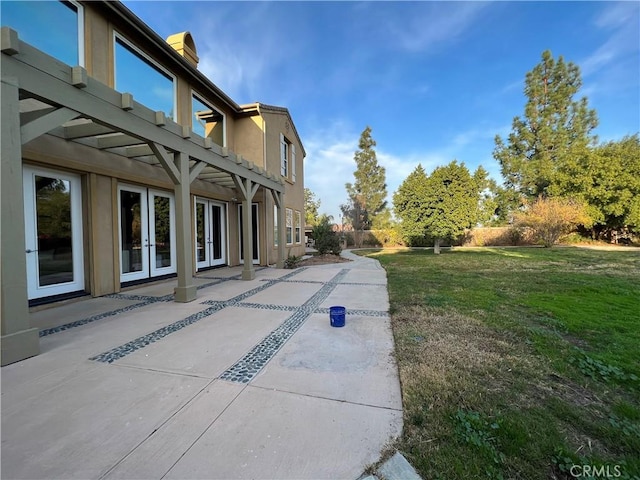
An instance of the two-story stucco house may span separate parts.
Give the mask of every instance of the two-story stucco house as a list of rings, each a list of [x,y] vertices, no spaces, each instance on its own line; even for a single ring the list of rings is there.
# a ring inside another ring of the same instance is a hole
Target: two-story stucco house
[[[303,255],[304,186],[303,169],[304,148],[287,109],[258,103],[239,105],[199,71],[196,44],[188,31],[162,39],[119,1],[1,2],[1,271],[2,365],[39,354],[39,331],[30,325],[29,307],[81,295],[102,296],[136,283],[176,276],[175,301],[188,302],[197,298],[193,275],[202,269],[243,264],[242,278],[254,279],[256,265],[282,266],[287,255]]]

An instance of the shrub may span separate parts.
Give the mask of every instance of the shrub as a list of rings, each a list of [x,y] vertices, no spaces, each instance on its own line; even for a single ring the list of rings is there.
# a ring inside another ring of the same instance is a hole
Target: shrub
[[[322,219],[318,224],[313,227],[312,234],[315,241],[315,247],[318,251],[320,255],[331,253],[338,256],[341,252],[341,248],[339,238],[335,232],[333,231],[328,219]]]
[[[588,225],[590,221],[584,205],[571,199],[561,198],[544,198],[540,197],[524,211],[515,215],[515,227],[531,229],[534,236],[542,242],[545,247],[551,247],[558,242],[561,236],[569,233],[579,225]]]
[[[284,262],[284,268],[289,269],[293,269],[298,267],[303,257],[294,255],[289,255],[285,261]]]

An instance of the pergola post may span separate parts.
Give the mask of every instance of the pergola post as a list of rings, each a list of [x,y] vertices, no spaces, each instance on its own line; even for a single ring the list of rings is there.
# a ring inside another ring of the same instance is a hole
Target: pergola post
[[[18,83],[16,79],[3,77],[1,87],[2,111],[1,134],[1,185],[1,220],[2,240],[0,244],[0,295],[1,333],[1,365],[7,365],[39,354],[39,329],[31,328],[27,292],[27,278],[25,248],[24,202]]]
[[[278,268],[284,268],[285,256],[286,228],[286,223],[284,203],[284,193],[271,190],[272,196],[273,197],[277,212],[278,234],[277,260],[276,267]]]
[[[178,286],[174,290],[175,302],[190,302],[196,299],[197,293],[197,288],[193,283],[193,258],[192,251],[193,245],[192,238],[190,188],[190,181],[189,158],[187,154],[179,152],[174,154],[174,159],[178,174],[178,181],[175,185],[176,217],[176,239]]]
[[[253,253],[252,230],[252,200],[260,184],[254,184],[250,178],[243,178],[234,174],[233,179],[237,189],[242,197],[243,213],[242,221],[243,225],[242,231],[243,253],[244,262],[242,276],[242,280],[253,280],[255,277],[255,270],[253,266]]]

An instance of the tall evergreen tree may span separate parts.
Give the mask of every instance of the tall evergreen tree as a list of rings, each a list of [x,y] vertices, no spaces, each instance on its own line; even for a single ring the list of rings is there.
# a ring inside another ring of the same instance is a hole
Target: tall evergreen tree
[[[360,240],[357,245],[361,245],[362,231],[370,229],[377,216],[385,210],[387,193],[386,186],[386,172],[384,167],[378,164],[375,148],[376,143],[371,134],[371,129],[368,125],[362,133],[359,140],[359,148],[354,155],[356,169],[354,173],[355,181],[345,185],[348,196],[348,202],[340,207],[344,216],[351,224],[354,229],[360,232]]]
[[[565,63],[562,55],[555,61],[550,51],[544,51],[542,55],[542,61],[526,74],[524,94],[528,97],[523,117],[515,117],[512,124],[512,130],[506,143],[497,135],[495,139],[494,157],[499,161],[506,186],[514,190],[524,197],[532,198],[548,195],[550,186],[555,182],[558,169],[570,156],[584,155],[590,145],[595,144],[596,139],[591,133],[598,123],[595,110],[589,109],[587,98],[573,100],[582,85],[579,67],[572,63]]]

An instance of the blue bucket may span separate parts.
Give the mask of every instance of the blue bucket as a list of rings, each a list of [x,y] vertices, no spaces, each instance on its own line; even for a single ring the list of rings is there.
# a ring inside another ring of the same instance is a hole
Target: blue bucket
[[[330,321],[332,327],[344,327],[345,323],[346,308],[342,306],[331,306],[330,309]]]

